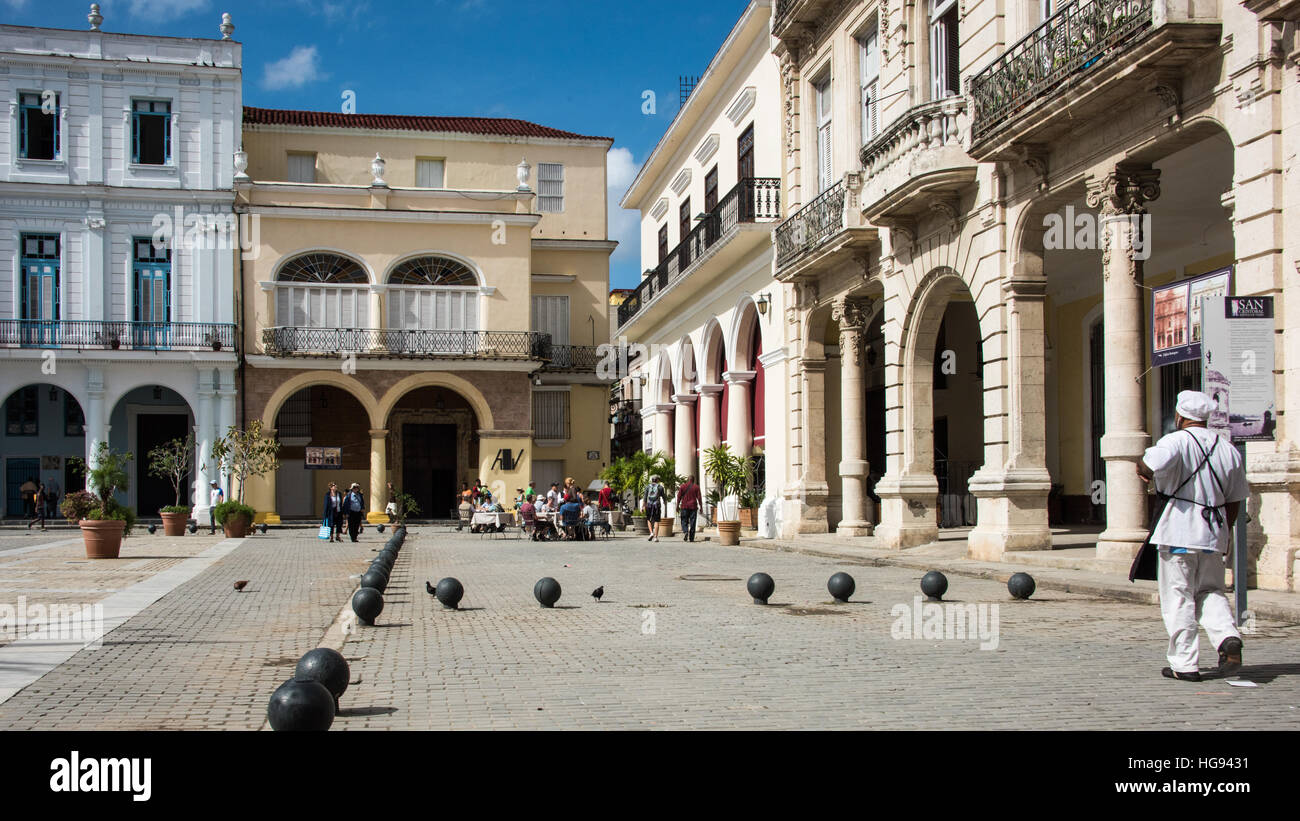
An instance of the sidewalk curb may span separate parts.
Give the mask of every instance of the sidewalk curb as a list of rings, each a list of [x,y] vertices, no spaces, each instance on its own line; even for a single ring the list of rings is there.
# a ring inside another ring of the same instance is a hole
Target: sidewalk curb
[[[890,566],[924,571],[935,570],[964,577],[1005,582],[1016,572],[1026,572],[1032,575],[1038,588],[1093,596],[1138,604],[1159,605],[1159,595],[1152,582],[1113,583],[1087,579],[1070,578],[1068,574],[1082,572],[1034,566],[1009,565],[994,568],[967,560],[936,557],[914,558],[903,556],[881,556],[881,551],[849,547],[839,550],[823,545],[803,546],[789,541],[768,539],[742,539],[739,546],[781,552],[794,553],[849,562],[866,566]],[[1255,600],[1249,604],[1249,611],[1260,617],[1291,623],[1300,623],[1300,599],[1293,604]]]

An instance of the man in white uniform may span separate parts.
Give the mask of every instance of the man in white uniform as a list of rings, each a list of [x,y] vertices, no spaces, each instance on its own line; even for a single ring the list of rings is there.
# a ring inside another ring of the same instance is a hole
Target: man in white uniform
[[[1171,497],[1152,534],[1151,543],[1159,546],[1158,583],[1162,614],[1170,638],[1167,656],[1171,666],[1161,669],[1164,677],[1200,682],[1198,621],[1219,651],[1219,672],[1227,676],[1241,667],[1242,643],[1225,590],[1225,559],[1232,524],[1249,492],[1241,455],[1228,439],[1207,429],[1206,421],[1216,405],[1210,397],[1197,391],[1181,391],[1177,402],[1178,430],[1161,438],[1137,463],[1137,473],[1146,482],[1154,481],[1157,492]]]

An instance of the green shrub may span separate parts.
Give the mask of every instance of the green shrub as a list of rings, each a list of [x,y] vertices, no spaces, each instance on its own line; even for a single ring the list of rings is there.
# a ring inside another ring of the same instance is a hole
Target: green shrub
[[[218,504],[214,509],[215,520],[220,524],[224,525],[229,517],[245,516],[250,524],[253,520],[256,514],[255,509],[238,501],[232,500]]]
[[[170,506],[165,506],[160,509],[160,513],[182,513],[189,514],[191,510],[190,506],[178,505],[168,505]]]
[[[60,503],[60,511],[69,521],[76,522],[86,518],[89,511],[102,506],[98,497],[86,490],[81,490],[66,494]]]
[[[108,502],[90,509],[84,517],[89,520],[116,520],[125,522],[124,536],[130,534],[136,522],[136,515],[133,510],[114,501],[110,500]]]

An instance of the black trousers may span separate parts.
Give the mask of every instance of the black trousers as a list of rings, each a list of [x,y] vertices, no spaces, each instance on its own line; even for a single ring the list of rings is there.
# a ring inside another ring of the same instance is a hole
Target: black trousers
[[[687,541],[693,541],[695,534],[698,510],[694,509],[680,509],[681,522],[681,526],[684,536]]]
[[[358,534],[361,526],[362,512],[347,512],[348,530],[351,542],[358,542]]]
[[[342,511],[336,510],[329,514],[329,523],[331,527],[331,539],[337,538],[341,538],[344,528],[344,515]]]

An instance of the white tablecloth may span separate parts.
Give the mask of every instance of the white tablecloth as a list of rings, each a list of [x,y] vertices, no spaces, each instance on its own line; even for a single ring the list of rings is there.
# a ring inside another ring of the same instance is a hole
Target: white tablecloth
[[[496,526],[513,524],[513,514],[508,512],[493,513],[489,512],[477,512],[472,515],[471,525],[487,525]]]

